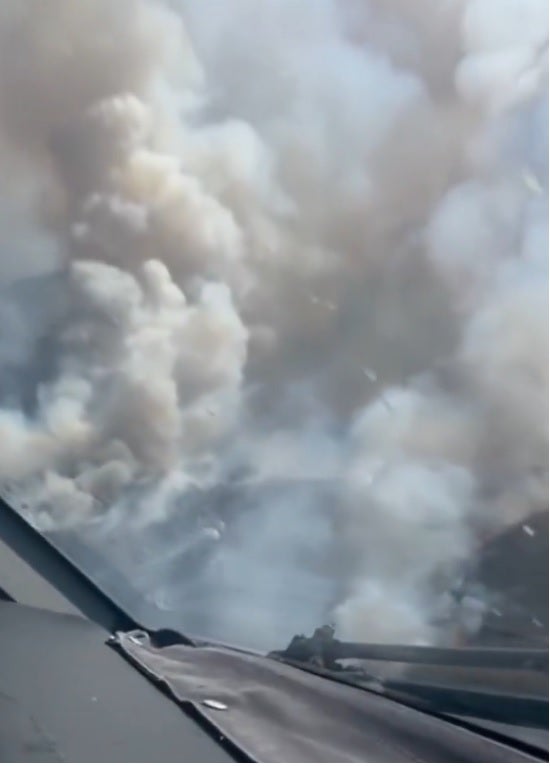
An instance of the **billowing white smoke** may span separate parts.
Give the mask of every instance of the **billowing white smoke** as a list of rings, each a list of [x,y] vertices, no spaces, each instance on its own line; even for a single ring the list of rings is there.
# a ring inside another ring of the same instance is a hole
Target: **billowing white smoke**
[[[344,637],[390,640],[431,640],[440,602],[433,593],[474,550],[477,536],[500,528],[547,504],[547,68],[545,0],[323,0],[236,0],[225,5],[211,0],[52,0],[47,4],[4,0],[0,8],[0,153],[5,181],[0,197],[0,368],[0,478],[25,501],[37,524],[71,526],[114,509],[120,542],[134,525],[178,513],[171,502],[192,487],[213,487],[239,469],[252,480],[303,479],[339,482],[332,520],[315,505],[313,491],[260,502],[224,548],[222,518],[213,535],[220,545],[217,595],[204,610],[215,614],[213,632],[259,644],[324,618],[330,608]],[[331,584],[320,596],[306,565],[309,556]],[[299,608],[284,599],[302,583],[303,598]],[[321,564],[327,548],[337,550],[336,562]],[[263,598],[271,621],[253,612]]]

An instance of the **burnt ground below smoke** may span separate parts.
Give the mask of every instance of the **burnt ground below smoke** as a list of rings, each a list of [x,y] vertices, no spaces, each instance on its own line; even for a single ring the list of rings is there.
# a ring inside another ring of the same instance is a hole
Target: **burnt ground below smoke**
[[[549,559],[548,547],[549,535],[549,521],[548,510],[532,515],[501,533],[482,547],[472,568],[468,585],[478,585],[497,597],[497,605],[486,615],[482,629],[476,638],[479,643],[534,644],[548,644],[549,598],[549,581],[548,577]]]
[[[255,610],[286,636],[316,627],[306,621],[326,620],[341,596],[342,582],[346,580],[342,556],[334,533],[338,488],[330,481],[271,481],[261,485],[239,482],[209,490],[196,489],[175,501],[181,506],[163,520],[143,525],[93,523],[74,529],[48,533],[49,537],[128,610],[138,614],[145,623],[148,614],[156,613],[155,623],[223,641],[234,640],[231,613],[234,605],[235,620],[246,619],[246,611]],[[461,589],[464,596],[478,595],[488,604],[480,630],[465,640],[474,644],[548,646],[548,512],[540,512],[505,530],[482,546],[473,560],[469,561]],[[297,539],[288,550],[288,525],[294,523],[297,499],[305,521],[317,524],[317,534],[306,540]],[[277,527],[261,528],[261,505],[277,503],[280,510]],[[285,574],[285,565],[296,572],[296,561],[300,566],[300,577]],[[250,536],[250,521],[257,525],[257,538]],[[240,557],[244,555],[250,558],[241,569]],[[258,574],[252,582],[248,573],[253,570]],[[258,644],[257,649],[272,649]]]

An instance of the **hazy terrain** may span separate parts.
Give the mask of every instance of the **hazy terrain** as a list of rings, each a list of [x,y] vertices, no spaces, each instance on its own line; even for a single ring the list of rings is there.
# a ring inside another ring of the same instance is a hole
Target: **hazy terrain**
[[[46,3],[3,0],[0,6],[0,157],[5,179],[0,196],[0,480],[6,494],[40,529],[91,540],[148,598],[180,611],[190,625],[218,637],[268,646],[323,619],[334,619],[341,638],[424,642],[447,640],[449,619],[476,633],[476,615],[458,615],[448,594],[485,541],[548,507],[548,5],[546,0],[320,0],[209,0],[50,0]],[[527,570],[529,550],[522,551],[513,568]],[[493,608],[493,593],[479,595],[483,610]],[[526,548],[540,542],[526,532]]]

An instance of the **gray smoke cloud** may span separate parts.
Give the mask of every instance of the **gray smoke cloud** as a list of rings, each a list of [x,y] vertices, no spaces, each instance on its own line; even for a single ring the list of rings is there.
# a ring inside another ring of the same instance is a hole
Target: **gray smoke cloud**
[[[547,2],[538,0],[317,0],[314,13],[308,0],[235,0],[230,5],[206,0],[49,0],[48,4],[4,0],[0,9],[0,156],[6,181],[0,195],[0,368],[0,480],[42,529],[95,525],[115,536],[120,557],[141,562],[130,574],[159,600],[178,584],[162,582],[146,532],[168,519],[174,530],[160,557],[164,560],[208,542],[211,561],[196,595],[214,633],[258,646],[331,615],[342,637],[433,642],[440,637],[433,624],[445,603],[438,596],[482,538],[547,505],[548,393],[548,199]],[[195,493],[229,484],[238,475],[243,488],[289,485],[293,490],[262,492],[235,520],[222,499],[198,530],[189,525]]]

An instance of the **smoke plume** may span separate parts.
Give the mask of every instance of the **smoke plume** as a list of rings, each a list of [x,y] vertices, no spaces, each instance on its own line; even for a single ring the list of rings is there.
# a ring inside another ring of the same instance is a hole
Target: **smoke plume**
[[[546,506],[548,430],[548,196],[547,3],[543,0],[322,0],[232,0],[85,0],[3,1],[0,7],[0,154],[5,180],[0,195],[0,478],[5,489],[41,529],[91,529],[149,597],[171,600],[182,583],[159,564],[201,550],[208,563],[195,590],[177,608],[199,608],[213,637],[264,645],[331,617],[343,638],[432,642],[446,587],[483,538]],[[154,549],[152,540],[164,522],[172,532]],[[192,610],[182,620],[194,630]]]

